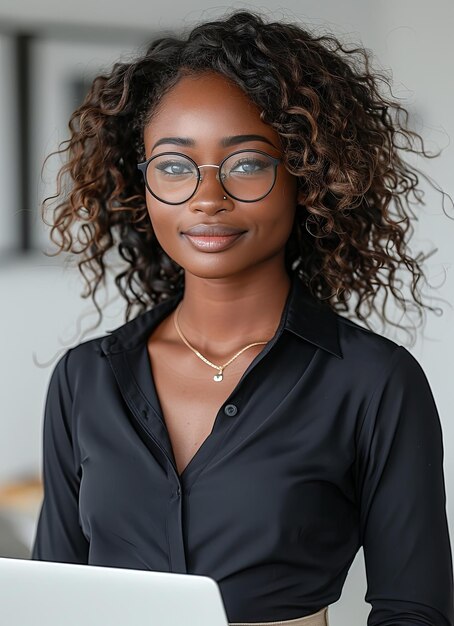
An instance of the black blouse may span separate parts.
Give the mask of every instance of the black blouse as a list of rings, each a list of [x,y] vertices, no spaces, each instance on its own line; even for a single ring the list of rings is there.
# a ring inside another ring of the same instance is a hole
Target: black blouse
[[[363,545],[368,587],[365,600],[372,605],[367,626],[453,626],[453,581],[451,548],[447,525],[441,425],[431,389],[421,366],[406,348],[339,315],[310,295],[300,280],[295,276],[275,335],[247,368],[233,392],[218,410],[212,431],[179,476],[152,376],[146,341],[154,327],[178,305],[183,291],[113,331],[68,349],[52,371],[45,405],[43,471],[45,493],[32,555],[34,559],[205,575],[218,581],[230,622],[279,621],[308,615],[338,600],[350,566],[359,548]]]

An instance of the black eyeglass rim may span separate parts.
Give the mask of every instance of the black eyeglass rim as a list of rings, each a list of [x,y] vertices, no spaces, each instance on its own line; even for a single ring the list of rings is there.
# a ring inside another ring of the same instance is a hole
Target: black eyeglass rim
[[[144,182],[151,195],[161,202],[171,205],[181,205],[188,201],[194,196],[198,189],[200,184],[201,178],[199,167],[195,160],[183,153],[175,151],[167,151],[154,155],[145,161],[137,163],[137,169],[141,171],[143,176]],[[154,193],[148,184],[146,176],[146,171],[149,164],[153,159],[165,155],[174,155],[183,156],[193,163],[197,171],[197,184],[192,194],[186,199],[180,202],[169,202],[162,199]],[[224,162],[231,157],[237,154],[248,152],[258,153],[266,156],[272,161],[274,168],[274,179],[272,185],[266,194],[254,200],[244,200],[237,197],[227,191],[221,179],[219,181],[225,193],[232,198],[241,202],[256,202],[264,198],[271,192],[275,185],[277,177],[277,166],[282,162],[283,158],[274,157],[266,152],[258,149],[241,149],[227,155],[219,164],[219,171]]]

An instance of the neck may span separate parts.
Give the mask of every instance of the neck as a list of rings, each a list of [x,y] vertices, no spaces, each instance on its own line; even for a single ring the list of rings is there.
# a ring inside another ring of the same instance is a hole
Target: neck
[[[267,267],[244,274],[219,278],[201,278],[186,272],[184,294],[179,313],[179,324],[183,333],[191,343],[197,345],[200,351],[207,350],[212,353],[217,352],[224,355],[239,348],[245,344],[258,341],[269,341],[277,329],[290,288],[291,280],[284,267]]]

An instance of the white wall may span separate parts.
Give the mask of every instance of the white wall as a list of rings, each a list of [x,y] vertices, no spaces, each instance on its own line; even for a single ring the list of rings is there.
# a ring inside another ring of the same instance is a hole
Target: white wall
[[[0,216],[0,252],[8,251],[17,245],[19,234],[16,227],[15,213],[18,209],[14,205],[16,190],[15,182],[17,175],[16,169],[17,157],[17,147],[14,141],[16,118],[13,101],[11,94],[15,87],[15,78],[12,74],[12,58],[13,54],[12,39],[7,36],[0,36],[0,76],[2,80],[0,87],[0,113],[0,135],[1,139],[0,160],[0,187],[1,193]],[[9,121],[13,119],[13,124]]]
[[[43,0],[39,3],[27,0],[18,3],[13,0],[2,0],[0,7],[0,19],[35,25],[50,22],[56,23],[67,22],[78,24],[116,26],[155,30],[162,28],[173,28],[175,24],[186,25],[199,21],[218,17],[231,8],[255,8],[277,18],[284,15],[307,18],[314,23],[330,23],[337,29],[342,29],[346,31],[357,30],[366,35],[375,27],[375,12],[374,3],[360,0],[352,0],[346,3],[310,0],[288,2],[284,5],[279,2],[253,2],[212,3],[201,0],[193,0],[189,6],[184,0],[176,0],[171,3],[156,3],[134,0],[113,5],[110,0],[97,0],[96,4],[88,0],[79,0],[77,4],[68,2],[62,3],[55,0]]]
[[[285,9],[279,9],[280,3],[267,3],[271,16],[277,18],[299,19],[311,25],[329,29],[374,50],[382,67],[392,67],[396,95],[404,99],[403,104],[418,116],[419,129],[428,139],[428,149],[447,146],[439,159],[418,163],[454,197],[452,180],[454,121],[451,111],[454,94],[451,63],[454,53],[451,30],[454,15],[452,2],[427,3],[422,0],[385,0],[379,3],[359,1],[346,3],[292,0]],[[88,302],[79,298],[83,283],[74,270],[65,271],[60,260],[37,255],[20,261],[12,260],[0,270],[0,293],[2,297],[0,336],[1,413],[0,426],[0,482],[37,469],[40,462],[40,432],[44,397],[51,369],[38,369],[33,361],[34,354],[42,362],[53,356],[63,342],[68,346],[80,332],[76,325],[81,312],[93,311]],[[61,3],[54,0],[28,1],[2,0],[0,18],[36,26],[54,18],[80,23],[156,29],[214,18],[227,9],[229,5],[217,5],[215,9],[200,1],[191,3],[191,12],[178,3],[152,4],[143,0],[133,0],[115,5],[106,1],[80,0],[76,3]],[[412,352],[420,362],[430,381],[441,417],[445,444],[445,466],[449,521],[453,537],[454,505],[454,425],[451,412],[454,335],[454,311],[448,307],[442,317],[428,315],[425,338],[420,337]],[[454,223],[442,213],[440,195],[427,191],[428,207],[418,210],[420,216],[414,249],[438,247],[438,253],[427,262],[428,277],[433,285],[440,285],[438,296],[454,303],[453,248]],[[363,602],[366,585],[361,551],[350,570],[341,600],[331,607],[332,623],[338,626],[365,623],[370,607]],[[111,310],[111,315],[93,334],[97,335],[123,322],[118,303]],[[234,3],[234,7],[261,8],[261,3]],[[97,318],[93,314],[82,323],[84,329]],[[454,213],[452,206],[447,202],[446,209],[452,218]],[[4,95],[0,90],[0,103]]]

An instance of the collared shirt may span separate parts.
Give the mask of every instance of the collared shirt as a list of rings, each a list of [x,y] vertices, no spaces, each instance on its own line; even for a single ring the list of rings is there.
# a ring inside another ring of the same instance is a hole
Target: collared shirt
[[[212,431],[179,476],[154,382],[146,342],[153,329],[176,308],[184,290],[106,335],[86,341],[66,351],[52,371],[45,405],[43,471],[45,493],[32,554],[34,559],[204,575],[218,581],[229,622],[279,621],[309,615],[339,600],[348,569],[361,545],[364,551],[367,579],[366,601],[372,605],[368,626],[454,626],[451,546],[447,524],[441,423],[429,384],[419,363],[406,348],[345,318],[314,297],[294,275],[276,334],[253,360],[216,415]]]

